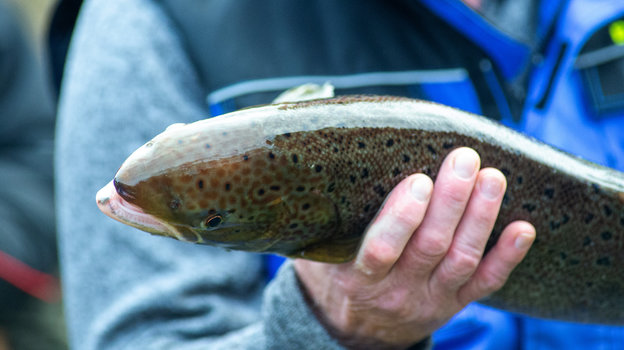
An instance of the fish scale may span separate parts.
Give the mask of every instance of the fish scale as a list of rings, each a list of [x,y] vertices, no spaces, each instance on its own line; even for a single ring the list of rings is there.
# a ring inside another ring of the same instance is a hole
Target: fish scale
[[[103,211],[123,222],[155,234],[233,249],[281,254],[290,257],[337,263],[351,260],[356,254],[366,227],[379,209],[388,193],[403,179],[413,173],[424,173],[434,178],[444,158],[456,147],[472,147],[480,154],[483,167],[496,167],[505,175],[508,185],[497,221],[485,251],[494,245],[506,225],[515,220],[527,220],[536,227],[537,237],[525,259],[513,272],[503,288],[481,302],[493,306],[538,317],[593,323],[624,324],[624,178],[622,173],[579,159],[531,139],[484,118],[439,105],[401,98],[365,96],[282,104],[252,108],[165,131],[133,154],[121,167],[108,194],[99,194],[98,202]],[[130,207],[152,223],[131,219],[121,208]]]

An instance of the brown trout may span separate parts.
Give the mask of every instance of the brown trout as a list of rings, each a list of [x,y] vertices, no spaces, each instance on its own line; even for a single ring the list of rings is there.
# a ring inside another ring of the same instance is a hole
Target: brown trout
[[[503,288],[482,302],[489,305],[538,317],[593,323],[624,324],[624,174],[575,157],[522,135],[485,118],[440,105],[403,98],[364,96],[268,105],[247,109],[186,125],[174,125],[137,150],[125,161],[112,181],[97,194],[97,202],[102,211],[117,220],[145,231],[186,241],[239,250],[270,253],[334,263],[347,262],[355,256],[365,229],[392,188],[408,175],[419,172],[435,177],[443,159],[453,149],[462,146],[472,147],[481,155],[483,167],[499,168],[507,178],[508,187],[488,248],[494,244],[505,225],[519,218],[533,223],[537,230],[537,239],[523,262],[516,268]]]

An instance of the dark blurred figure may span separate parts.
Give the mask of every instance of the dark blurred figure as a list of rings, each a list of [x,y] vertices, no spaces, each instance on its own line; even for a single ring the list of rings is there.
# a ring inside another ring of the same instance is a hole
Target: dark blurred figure
[[[79,10],[82,4],[83,0],[58,0],[57,6],[51,19],[48,36],[48,53],[50,64],[50,70],[55,97],[58,98],[67,52]]]
[[[46,75],[34,52],[32,43],[25,34],[17,11],[4,0],[0,0],[0,228],[0,347],[17,350],[28,349],[60,349],[67,348],[61,310],[59,285],[56,275],[58,268],[52,174],[53,142],[55,115],[55,107]]]

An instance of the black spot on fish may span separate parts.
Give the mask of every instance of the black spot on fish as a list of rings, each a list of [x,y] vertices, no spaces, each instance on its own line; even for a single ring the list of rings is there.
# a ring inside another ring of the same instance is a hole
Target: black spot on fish
[[[554,189],[552,188],[548,188],[544,190],[544,195],[550,199],[552,199],[554,196]]]
[[[551,230],[555,230],[559,228],[568,222],[570,218],[567,214],[564,214],[561,220],[562,221],[551,221],[550,224]]]
[[[623,226],[624,226],[624,217],[620,218],[620,225]]]
[[[594,214],[590,213],[587,213],[587,214],[584,219],[584,223],[587,224],[589,224],[594,218],[595,217]]]
[[[358,142],[358,148],[361,149],[365,148],[366,147],[365,143],[361,142]]]
[[[302,210],[308,210],[310,208],[310,204],[308,203],[304,203],[302,206]]]
[[[181,204],[179,199],[175,198],[169,202],[169,208],[173,210],[177,210],[180,206]]]
[[[300,186],[296,187],[296,190],[297,192],[301,192],[305,191],[305,187],[303,186]]]
[[[519,185],[523,183],[523,178],[522,176],[518,176],[516,180],[517,184],[519,184]]]
[[[275,154],[271,152],[268,154],[269,159],[275,159]]]
[[[404,154],[403,155],[403,162],[406,163],[410,161],[410,157],[408,155]]]
[[[612,210],[609,206],[605,205],[604,204],[603,209],[604,213],[607,217],[611,215],[612,214]]]
[[[386,142],[386,146],[389,147],[393,146],[394,144],[394,140],[392,139],[388,139]]]
[[[294,223],[289,226],[290,229],[294,229],[298,227],[298,224],[296,223]]]
[[[530,213],[534,211],[536,209],[536,205],[528,203],[522,205],[522,208],[526,210]]]
[[[436,155],[437,153],[434,147],[430,145],[427,145],[427,148],[431,154]]]
[[[595,194],[599,194],[600,192],[600,186],[597,184],[593,183],[592,186],[592,187],[594,190],[594,192]]]
[[[333,151],[334,153],[338,153],[339,149],[337,147],[333,147]]]
[[[444,144],[442,145],[444,149],[449,149],[454,147],[454,144],[450,142],[444,142],[446,143],[442,143]]]
[[[567,258],[567,254],[564,252],[560,252],[560,257],[563,261],[564,260]]]
[[[212,148],[211,147],[211,145],[209,144],[205,144],[205,148],[208,149]]]
[[[361,174],[361,178],[363,179],[368,177],[369,176],[369,172],[367,168],[363,168]]]
[[[274,191],[278,191],[282,188],[281,187],[277,185],[272,185],[274,186],[270,186],[270,190]]]
[[[284,135],[283,133],[284,137],[289,138],[291,137],[291,133],[284,133]]]
[[[225,186],[225,190],[228,191],[231,189],[231,185],[230,183],[226,183]]]
[[[386,193],[385,189],[380,185],[378,184],[374,186],[374,190],[381,198],[385,197]]]
[[[298,163],[298,156],[297,154],[293,154],[292,157],[293,164],[294,163]]]
[[[607,241],[611,239],[613,235],[612,234],[612,233],[608,231],[605,231],[601,233],[601,236],[603,240]]]
[[[350,182],[354,184],[356,180],[356,177],[352,175],[350,175]]]
[[[334,191],[335,189],[335,183],[333,182],[329,184],[327,188],[327,192],[331,192],[330,193]]]
[[[592,287],[593,286],[593,282],[586,282],[586,286],[588,287]]]
[[[582,244],[584,247],[592,245],[593,242],[592,241],[590,237],[589,236],[585,236],[583,240],[583,244]]]
[[[399,175],[400,174],[400,170],[398,168],[394,168],[392,173],[393,177],[395,177]]]
[[[611,264],[610,257],[602,257],[596,260],[596,264],[600,266],[610,266]]]
[[[509,169],[504,168],[500,168],[500,170],[506,178],[508,178],[510,174],[511,173]]]
[[[323,167],[320,165],[316,165],[315,168],[315,170],[317,173],[322,171]]]
[[[263,189],[259,189],[257,192],[258,195],[261,196],[265,194],[265,190]]]
[[[343,196],[341,198],[341,204],[344,204],[346,202],[346,198],[347,197]]]
[[[570,217],[566,214],[564,214],[561,222],[562,225],[568,223],[570,219]]]
[[[248,155],[243,155],[243,159],[244,161],[248,161],[249,159]]]
[[[369,211],[371,206],[369,205],[371,204],[367,204],[364,208],[364,211],[367,212]]]
[[[204,187],[204,182],[203,180],[199,180],[197,183],[197,187],[200,189],[203,189]]]

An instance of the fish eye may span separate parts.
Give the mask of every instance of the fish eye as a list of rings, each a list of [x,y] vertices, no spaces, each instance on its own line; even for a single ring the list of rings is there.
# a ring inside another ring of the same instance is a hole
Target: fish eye
[[[209,228],[213,228],[219,226],[223,221],[223,216],[219,214],[214,214],[216,215],[212,215],[205,219],[202,223],[204,227]]]

